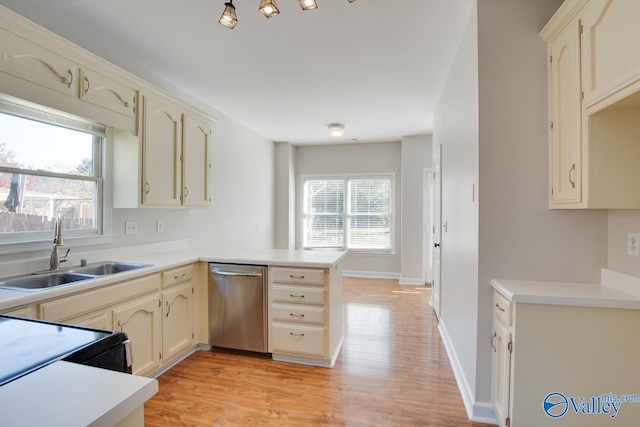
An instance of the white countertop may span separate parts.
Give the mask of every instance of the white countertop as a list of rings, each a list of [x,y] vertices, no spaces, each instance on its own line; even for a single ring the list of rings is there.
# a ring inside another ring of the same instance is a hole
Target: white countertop
[[[264,249],[217,249],[186,247],[175,247],[165,250],[149,249],[144,246],[137,251],[135,247],[121,248],[105,253],[90,254],[86,257],[90,263],[100,261],[122,261],[144,263],[152,266],[70,284],[36,292],[0,289],[0,310],[5,310],[54,298],[58,298],[73,293],[85,291],[179,266],[199,261],[278,266],[285,266],[315,268],[335,268],[345,257],[347,252],[339,251],[324,251]]]
[[[106,370],[68,362],[58,361],[0,387],[0,407],[1,419],[0,424],[13,427],[30,427],[37,426],[58,427],[113,426],[141,405],[158,391],[157,380]],[[16,396],[28,396],[25,398],[16,398]]]
[[[640,278],[627,275],[603,268],[602,275],[602,283],[579,283],[495,279],[491,280],[491,286],[513,302],[543,304],[575,306],[630,309],[640,309]]]

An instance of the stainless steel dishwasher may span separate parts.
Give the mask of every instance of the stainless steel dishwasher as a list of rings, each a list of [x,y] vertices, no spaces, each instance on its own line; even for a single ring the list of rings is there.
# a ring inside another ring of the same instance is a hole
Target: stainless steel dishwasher
[[[267,343],[267,287],[266,283],[267,271],[266,267],[261,266],[209,263],[209,329],[211,346],[265,353],[268,352]]]

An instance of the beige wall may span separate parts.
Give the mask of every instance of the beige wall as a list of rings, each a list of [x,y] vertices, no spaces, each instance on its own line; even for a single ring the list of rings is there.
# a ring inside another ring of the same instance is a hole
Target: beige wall
[[[424,228],[425,214],[431,215],[429,208],[425,213],[424,204],[424,181],[425,169],[432,169],[433,158],[432,139],[431,135],[404,136],[401,141],[401,201],[402,211],[400,227],[401,239],[401,267],[400,284],[424,284],[424,266],[426,255],[431,253],[430,248],[424,247]]]
[[[296,197],[295,193],[296,189],[295,182],[295,146],[289,143],[281,142],[275,143],[275,219],[275,242],[274,247],[277,249],[295,249],[295,205]]]
[[[567,211],[549,210],[547,203],[548,156],[547,145],[547,95],[546,46],[537,34],[563,1],[559,0],[478,0],[435,116],[434,144],[443,143],[443,221],[448,221],[448,233],[443,233],[442,319],[441,326],[450,339],[450,347],[462,378],[462,387],[468,410],[477,418],[490,414],[491,356],[489,342],[492,331],[490,279],[495,277],[513,279],[599,282],[599,268],[607,264],[607,211]],[[470,202],[471,186],[477,178],[479,203]]]
[[[476,11],[474,7],[449,74],[434,116],[433,145],[442,145],[442,224],[448,227],[442,227],[441,248],[441,313],[440,326],[452,360],[452,365],[457,371],[462,395],[473,400],[476,378],[476,366],[478,270],[478,203],[471,200],[471,187],[478,182],[478,148],[479,144],[478,125],[477,26]]]
[[[344,264],[344,269],[348,275],[355,270],[360,274],[389,277],[397,277],[400,271],[400,219],[401,145],[400,142],[368,144],[367,143],[309,146],[296,146],[296,171],[297,203],[296,218],[299,222],[301,211],[301,176],[312,174],[384,173],[395,173],[396,194],[395,217],[396,230],[395,241],[396,253],[387,255],[349,254]],[[298,225],[296,247],[301,247],[301,231]]]
[[[608,215],[608,267],[612,269],[624,272],[633,275],[640,276],[640,257],[627,255],[627,233],[632,232],[640,233],[640,210],[609,210]]]

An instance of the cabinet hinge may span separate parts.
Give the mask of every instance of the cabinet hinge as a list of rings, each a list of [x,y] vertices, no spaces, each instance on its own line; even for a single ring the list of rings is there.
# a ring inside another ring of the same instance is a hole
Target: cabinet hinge
[[[507,349],[511,354],[512,352],[512,347],[513,349],[512,341],[510,341],[507,345]]]
[[[508,427],[510,426],[510,417],[507,417],[505,420],[505,425]]]
[[[550,54],[550,63],[553,63],[553,58]]]
[[[584,91],[581,91],[581,99],[584,100]]]
[[[192,339],[195,339],[195,335],[192,331]]]
[[[583,28],[583,24],[580,24],[580,34],[583,34],[583,30],[584,32]]]
[[[161,308],[162,305],[161,300],[157,300],[159,301],[159,307]]]
[[[553,131],[554,127],[554,123],[552,120],[550,123],[550,129],[552,129]]]
[[[160,351],[159,353],[159,360],[163,359],[162,358],[162,355]]]
[[[195,292],[194,288],[192,286],[191,291],[192,289],[192,294],[196,293]]]

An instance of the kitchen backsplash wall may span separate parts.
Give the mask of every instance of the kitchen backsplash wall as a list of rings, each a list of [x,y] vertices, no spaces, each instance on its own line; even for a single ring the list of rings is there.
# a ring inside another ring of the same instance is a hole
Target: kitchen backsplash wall
[[[608,268],[637,276],[640,276],[640,257],[627,255],[627,241],[629,232],[633,232],[640,233],[640,210],[609,210],[608,217]]]

